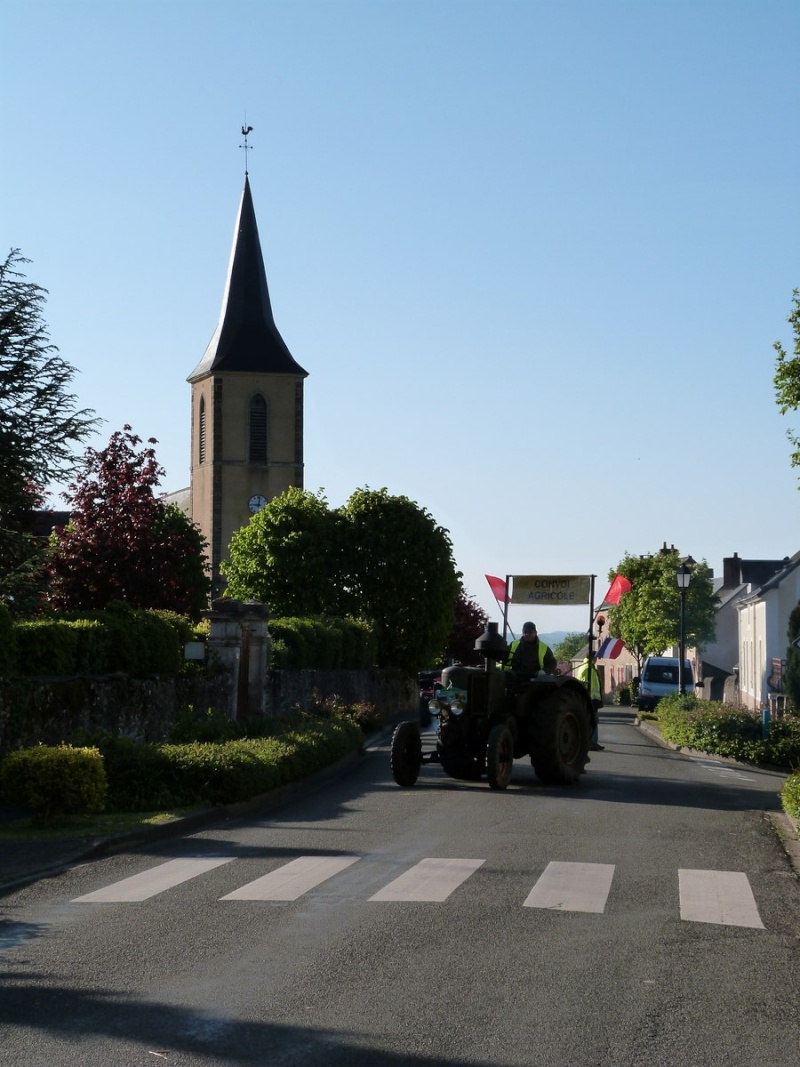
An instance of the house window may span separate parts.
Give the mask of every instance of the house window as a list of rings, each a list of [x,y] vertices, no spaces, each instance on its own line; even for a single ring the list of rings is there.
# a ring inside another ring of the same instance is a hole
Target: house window
[[[248,462],[266,462],[267,458],[267,405],[262,395],[258,394],[251,399],[249,407],[249,439]]]
[[[206,416],[205,397],[200,397],[198,421],[199,464],[204,464],[206,457]]]

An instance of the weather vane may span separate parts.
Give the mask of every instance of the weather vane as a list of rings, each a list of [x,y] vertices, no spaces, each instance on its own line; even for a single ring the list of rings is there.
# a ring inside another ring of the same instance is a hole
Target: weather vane
[[[245,174],[248,175],[248,167],[247,154],[250,146],[248,144],[248,136],[253,129],[253,127],[248,125],[242,125],[241,130],[244,140],[244,144],[239,146],[239,147],[244,149],[245,153]]]

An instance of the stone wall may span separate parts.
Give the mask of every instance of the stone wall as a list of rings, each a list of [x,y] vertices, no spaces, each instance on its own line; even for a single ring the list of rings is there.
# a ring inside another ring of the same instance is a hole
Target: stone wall
[[[52,745],[70,742],[82,732],[104,731],[138,740],[159,741],[167,737],[177,717],[189,706],[202,711],[213,708],[236,717],[236,677],[228,671],[200,671],[192,674],[136,679],[123,674],[99,677],[0,680],[0,752],[41,743]],[[412,681],[389,677],[379,670],[367,671],[269,671],[263,698],[258,700],[257,714],[286,715],[297,705],[306,709],[315,697],[322,699],[335,695],[347,703],[372,703],[386,720],[400,712],[414,718],[417,714],[418,692]]]

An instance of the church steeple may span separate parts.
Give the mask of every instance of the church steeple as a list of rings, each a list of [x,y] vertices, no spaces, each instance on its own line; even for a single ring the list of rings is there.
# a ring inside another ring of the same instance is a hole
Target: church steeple
[[[222,587],[221,562],[226,558],[231,537],[261,508],[291,487],[303,488],[303,387],[307,372],[295,361],[278,330],[273,317],[249,181],[245,174],[220,318],[203,358],[189,377],[192,390],[192,443],[190,513],[208,541],[212,582],[217,593]]]
[[[187,380],[193,382],[212,373],[227,372],[292,374],[307,376],[307,372],[294,360],[275,323],[271,305],[249,180],[245,174],[245,182],[239,209],[219,322],[202,359]]]

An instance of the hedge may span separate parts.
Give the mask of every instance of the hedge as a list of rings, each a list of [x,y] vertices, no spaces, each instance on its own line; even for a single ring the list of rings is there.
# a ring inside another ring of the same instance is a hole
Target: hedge
[[[370,624],[362,620],[321,616],[312,618],[288,617],[270,620],[269,631],[272,643],[270,665],[276,669],[296,670],[309,669],[339,669],[362,670],[373,666],[376,660],[377,642],[374,631]]]
[[[61,615],[57,617],[15,622],[13,626],[13,647],[6,653],[1,673],[8,675],[41,676],[61,676],[123,672],[135,676],[177,672],[185,667],[184,646],[195,635],[190,621],[172,612],[133,609],[121,602],[103,611]],[[0,638],[4,622],[0,617]]]

